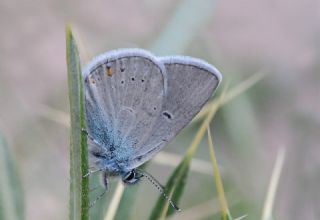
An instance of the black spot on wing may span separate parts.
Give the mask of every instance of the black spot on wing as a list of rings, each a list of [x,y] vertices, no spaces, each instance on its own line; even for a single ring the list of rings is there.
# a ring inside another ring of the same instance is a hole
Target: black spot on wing
[[[164,111],[166,112],[163,112],[163,114],[167,119],[171,120],[172,119],[172,115],[168,112]]]

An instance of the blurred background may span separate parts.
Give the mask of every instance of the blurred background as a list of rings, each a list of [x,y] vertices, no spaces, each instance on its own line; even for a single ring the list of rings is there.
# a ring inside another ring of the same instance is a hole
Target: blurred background
[[[133,1],[128,0],[58,1],[51,0],[37,1],[0,0],[0,133],[5,137],[16,160],[23,187],[26,207],[26,219],[67,219],[68,213],[69,169],[69,144],[67,79],[65,53],[65,23],[71,21],[81,42],[80,52],[83,61],[108,50],[124,47],[138,47],[150,50],[157,55],[180,54],[202,58],[215,65],[223,73],[224,83],[228,81],[231,88],[257,72],[265,72],[265,77],[250,89],[220,109],[211,126],[215,143],[216,151],[233,217],[248,215],[246,219],[260,219],[278,149],[283,146],[287,151],[274,206],[274,219],[320,219],[320,152],[319,148],[320,126],[320,83],[319,66],[320,2],[316,0],[301,1],[297,0],[249,0],[229,1],[209,0],[197,1],[193,0]],[[189,174],[187,186],[180,205],[186,211],[204,203],[195,219],[212,219],[216,214],[217,204],[212,201],[216,195],[206,140],[204,140],[195,157],[203,166]],[[144,182],[140,185],[132,219],[144,219],[148,216],[159,194],[150,184]],[[193,138],[200,123],[195,123],[183,131],[164,151],[183,155]],[[146,169],[164,183],[175,167],[153,161]],[[223,90],[224,84],[218,89]]]

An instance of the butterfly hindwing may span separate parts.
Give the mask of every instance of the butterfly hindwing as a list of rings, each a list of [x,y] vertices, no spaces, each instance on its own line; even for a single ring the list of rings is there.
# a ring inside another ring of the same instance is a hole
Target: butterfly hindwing
[[[167,73],[167,93],[164,99],[161,111],[157,120],[152,129],[150,136],[142,146],[136,158],[131,161],[131,166],[135,167],[150,159],[156,153],[162,149],[168,142],[178,134],[180,130],[186,126],[201,109],[208,100],[219,84],[221,80],[221,75],[219,71],[211,65],[201,60],[189,57],[175,56],[158,58],[165,65]]]

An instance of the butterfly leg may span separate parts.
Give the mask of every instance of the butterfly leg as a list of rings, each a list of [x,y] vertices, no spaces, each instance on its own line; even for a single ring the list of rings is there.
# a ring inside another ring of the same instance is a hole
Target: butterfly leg
[[[105,189],[101,194],[97,197],[96,198],[91,204],[90,202],[89,208],[92,208],[104,195],[108,190],[109,181],[108,180],[108,175],[105,171],[102,176],[103,178],[103,182]],[[92,189],[90,189],[90,192],[95,190],[99,188],[99,186],[97,186]]]
[[[103,197],[107,190],[103,190],[105,191],[99,195],[89,206],[89,208],[92,208],[96,203],[98,201]]]
[[[108,176],[107,172],[103,172],[102,179],[103,177],[103,184],[106,190],[106,192],[109,188],[109,183]]]

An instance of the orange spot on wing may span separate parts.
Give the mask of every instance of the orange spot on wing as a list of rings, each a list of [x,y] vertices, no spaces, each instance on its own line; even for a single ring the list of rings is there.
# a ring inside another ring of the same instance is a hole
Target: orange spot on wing
[[[111,67],[107,67],[106,70],[106,74],[111,77],[113,75],[113,71]]]

